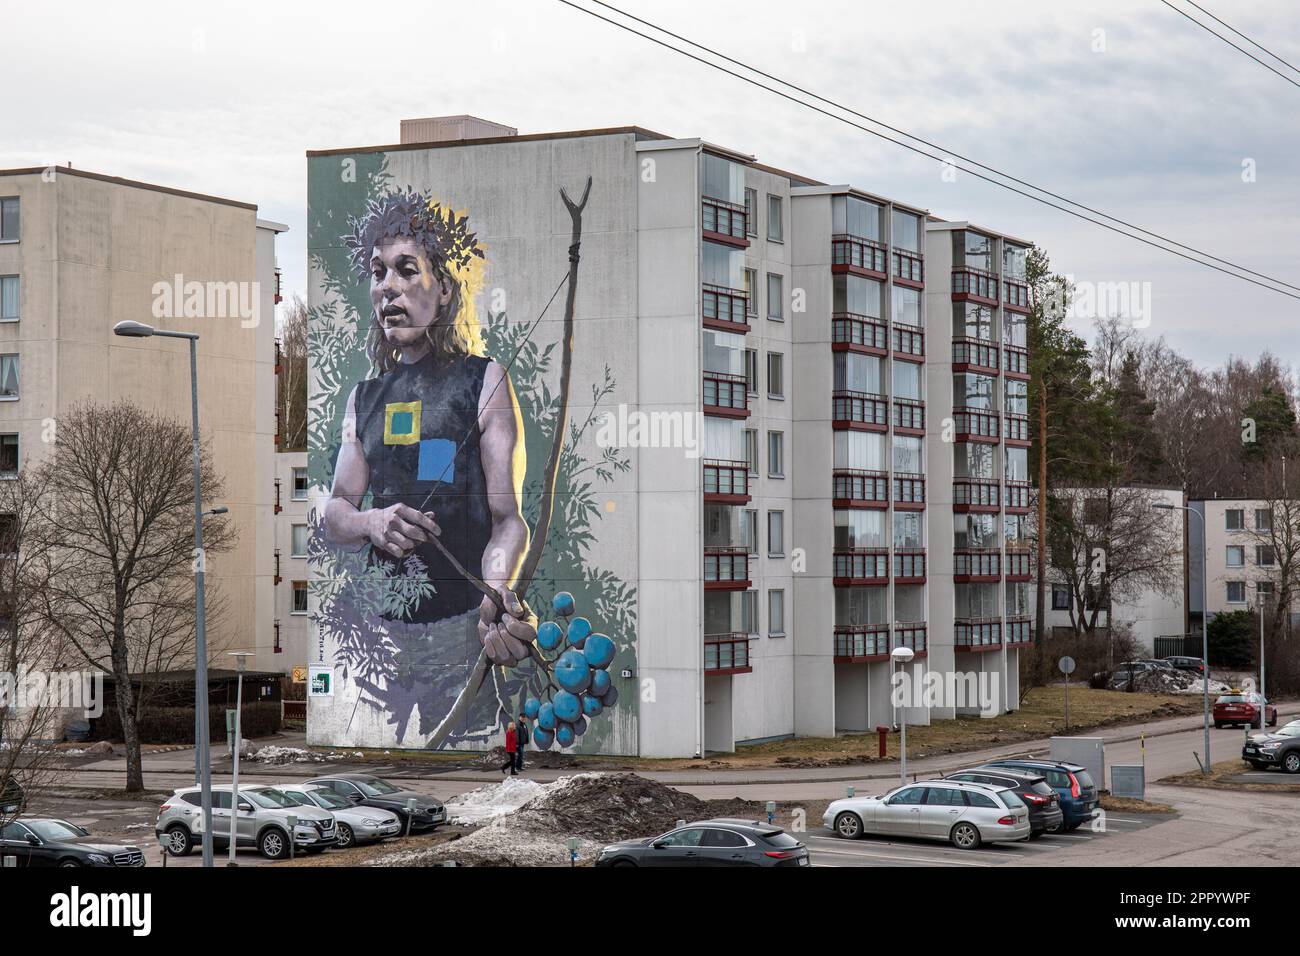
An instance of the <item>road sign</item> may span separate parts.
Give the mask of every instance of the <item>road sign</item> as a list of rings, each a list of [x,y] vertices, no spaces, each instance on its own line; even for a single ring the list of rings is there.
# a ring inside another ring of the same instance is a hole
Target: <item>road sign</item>
[[[1068,656],[1062,656],[1058,662],[1058,667],[1061,672],[1066,675],[1072,674],[1076,668],[1076,663],[1072,657]]]

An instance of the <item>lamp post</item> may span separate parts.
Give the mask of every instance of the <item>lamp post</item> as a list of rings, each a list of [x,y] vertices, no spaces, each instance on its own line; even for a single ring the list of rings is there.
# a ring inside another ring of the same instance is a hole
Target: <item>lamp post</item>
[[[1259,693],[1261,702],[1260,707],[1260,732],[1267,732],[1267,701],[1265,683],[1265,624],[1264,620],[1267,603],[1267,593],[1262,588],[1261,584],[1257,584],[1257,600],[1260,622],[1259,672],[1260,672]]]
[[[1202,767],[1202,775],[1209,775],[1211,771],[1210,742],[1210,710],[1208,688],[1210,673],[1208,657],[1208,535],[1204,514],[1186,506],[1179,506],[1162,502],[1153,503],[1153,508],[1160,510],[1178,510],[1197,515],[1202,524],[1202,670],[1203,696],[1203,745],[1205,757]]]
[[[229,655],[236,659],[237,681],[237,697],[234,724],[234,734],[232,754],[232,808],[229,839],[228,866],[235,866],[237,831],[236,825],[239,811],[239,771],[241,732],[242,694],[242,681],[249,652],[233,652]]]
[[[189,344],[191,390],[193,468],[196,628],[195,674],[196,777],[200,787],[202,820],[204,837],[202,844],[202,865],[209,868],[213,866],[211,818],[211,775],[209,745],[207,652],[205,626],[204,581],[204,560],[202,530],[202,503],[196,349],[198,334],[157,329],[147,324],[128,320],[117,323],[113,329],[115,335],[140,338],[156,336],[185,339]]]
[[[899,706],[900,737],[900,785],[906,785],[906,706]],[[892,649],[890,656],[892,661],[904,666],[911,662],[915,656],[913,650],[903,645]]]

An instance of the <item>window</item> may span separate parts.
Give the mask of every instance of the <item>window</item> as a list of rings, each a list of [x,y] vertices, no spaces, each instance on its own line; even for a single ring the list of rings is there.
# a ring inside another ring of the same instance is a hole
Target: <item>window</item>
[[[308,585],[306,581],[294,581],[292,584],[292,608],[291,613],[296,614],[305,614],[308,610]]]
[[[1244,511],[1241,509],[1227,509],[1225,512],[1226,530],[1242,530],[1244,526]]]
[[[1258,531],[1272,531],[1272,509],[1255,509],[1255,529]]]
[[[774,398],[784,398],[783,381],[783,354],[778,352],[768,352],[767,360],[768,396]]]
[[[1245,603],[1246,597],[1245,582],[1241,581],[1230,581],[1226,583],[1226,599],[1228,603]]]
[[[784,477],[783,450],[783,433],[779,431],[768,431],[768,471],[769,477]]]
[[[747,236],[756,236],[757,214],[756,208],[757,202],[757,190],[752,188],[745,188],[744,193],[744,202],[746,214],[746,232]]]
[[[17,540],[19,532],[17,515],[10,513],[0,513],[0,555],[7,557],[13,557],[17,554],[18,546]]]
[[[780,589],[768,589],[768,630],[769,636],[784,636],[784,591]]]
[[[1063,584],[1053,584],[1051,594],[1052,606],[1052,610],[1057,611],[1067,611],[1071,608],[1070,592],[1068,586]]]
[[[748,394],[753,394],[757,393],[758,360],[758,353],[756,349],[746,349],[744,357],[745,361],[745,368],[746,386]]]
[[[775,557],[784,555],[784,512],[779,510],[768,511],[767,523],[768,555]]]
[[[20,201],[18,197],[0,198],[0,242],[17,242],[20,237]]]
[[[744,513],[744,524],[742,528],[742,542],[747,548],[749,554],[757,556],[758,550],[758,512],[754,509],[746,509]]]
[[[767,317],[771,320],[784,321],[783,305],[784,301],[783,286],[783,275],[768,273],[767,278]]]
[[[780,196],[768,194],[767,199],[767,214],[768,218],[767,229],[767,240],[778,242],[783,241],[782,201]]]
[[[0,478],[17,478],[19,465],[19,435],[15,433],[0,434]]]
[[[1256,545],[1256,564],[1261,566],[1272,567],[1275,563],[1275,550],[1273,546],[1269,545]]]
[[[759,630],[757,611],[757,591],[745,591],[740,593],[741,605],[741,627],[743,632],[747,634],[757,634]]]
[[[705,830],[700,845],[705,847],[726,848],[744,848],[749,844],[744,837],[732,831],[711,828]]]
[[[292,471],[292,500],[306,500],[308,496],[308,483],[307,468],[295,467]]]
[[[746,312],[748,316],[755,316],[758,314],[757,301],[757,272],[755,269],[747,268],[743,271],[744,279],[744,290],[746,294]]]
[[[0,400],[17,400],[19,396],[19,356],[15,354],[0,355]]]
[[[0,321],[9,322],[17,322],[20,318],[20,277],[16,275],[0,276]]]
[[[308,554],[308,526],[305,524],[294,524],[292,527],[292,546],[291,556],[296,557],[306,557]]]
[[[1226,567],[1235,568],[1243,567],[1245,563],[1245,550],[1244,546],[1227,546],[1226,551]]]

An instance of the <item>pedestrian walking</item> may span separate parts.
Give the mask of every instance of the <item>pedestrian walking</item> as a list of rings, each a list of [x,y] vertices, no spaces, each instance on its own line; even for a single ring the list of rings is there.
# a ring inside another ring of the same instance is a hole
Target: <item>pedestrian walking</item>
[[[519,712],[516,724],[517,747],[515,765],[516,772],[524,772],[524,751],[530,736],[526,716],[523,712]]]
[[[517,775],[516,764],[518,749],[518,740],[515,722],[510,722],[507,726],[505,740],[506,758],[500,769],[504,775],[508,770],[511,775]]]

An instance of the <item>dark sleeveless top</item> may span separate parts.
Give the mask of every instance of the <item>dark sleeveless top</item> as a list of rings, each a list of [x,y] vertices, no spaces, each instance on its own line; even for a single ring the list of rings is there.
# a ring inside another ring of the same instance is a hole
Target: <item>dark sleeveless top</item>
[[[430,513],[441,529],[441,542],[473,574],[482,578],[482,559],[492,528],[479,445],[478,409],[488,358],[467,355],[448,358],[429,355],[414,364],[401,364],[377,378],[361,381],[355,390],[356,431],[369,469],[372,507],[382,509],[399,502]],[[424,563],[436,594],[420,601],[408,619],[429,624],[479,607],[483,594],[464,579],[431,543],[417,546],[415,553]],[[398,559],[371,546],[372,559],[397,573]]]

